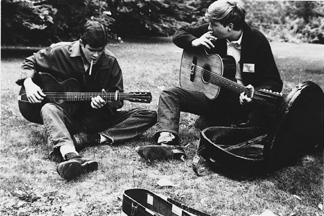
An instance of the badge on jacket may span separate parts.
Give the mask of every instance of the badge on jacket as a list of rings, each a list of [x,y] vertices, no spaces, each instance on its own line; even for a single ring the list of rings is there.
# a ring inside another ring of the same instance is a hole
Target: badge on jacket
[[[250,73],[255,73],[255,64],[245,63],[243,65],[243,72]]]

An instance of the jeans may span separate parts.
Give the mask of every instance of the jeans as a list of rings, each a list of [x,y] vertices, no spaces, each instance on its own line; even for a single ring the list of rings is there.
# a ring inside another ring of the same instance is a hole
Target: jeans
[[[41,110],[41,114],[45,128],[48,134],[49,142],[56,148],[62,145],[74,145],[72,135],[80,132],[91,133],[99,133],[104,136],[111,138],[116,143],[117,143],[134,138],[140,135],[156,123],[156,113],[157,112],[143,109],[134,109],[127,111],[117,111],[112,113],[106,114],[94,109],[93,112],[82,113],[85,114],[77,117],[79,118],[71,117],[66,111],[56,104],[52,103],[46,103]]]
[[[160,132],[170,132],[175,135],[176,139],[179,139],[179,130],[180,112],[186,112],[206,117],[213,122],[213,125],[226,125],[231,124],[236,121],[246,121],[248,114],[246,110],[239,104],[239,95],[227,91],[221,92],[217,98],[213,100],[211,100],[204,95],[204,93],[195,91],[190,91],[177,87],[173,87],[162,92],[159,99],[157,119],[156,132],[154,135],[154,140],[157,141]]]

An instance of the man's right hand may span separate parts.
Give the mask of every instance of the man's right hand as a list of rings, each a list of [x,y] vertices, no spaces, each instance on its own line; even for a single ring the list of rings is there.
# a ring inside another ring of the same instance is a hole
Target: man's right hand
[[[191,42],[193,47],[198,47],[203,46],[209,49],[214,48],[214,44],[211,42],[217,40],[217,38],[216,37],[212,35],[212,31],[208,31],[199,38],[196,39]]]
[[[26,78],[23,84],[25,88],[27,100],[31,103],[41,103],[41,102],[44,98],[46,96],[43,92],[41,88],[36,84],[33,82],[31,78]]]

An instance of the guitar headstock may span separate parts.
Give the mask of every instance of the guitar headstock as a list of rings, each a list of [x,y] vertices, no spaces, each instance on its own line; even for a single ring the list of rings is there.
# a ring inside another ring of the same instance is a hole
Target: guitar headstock
[[[127,92],[127,97],[126,99],[131,102],[148,103],[150,103],[152,100],[152,96],[151,92],[129,92],[128,94]]]
[[[273,90],[265,89],[260,89],[257,91],[255,92],[261,96],[270,97],[276,98],[280,98],[284,95],[282,93],[271,91]]]
[[[283,98],[283,97],[282,93],[276,92],[266,89],[260,89],[256,91],[255,91],[253,99],[254,99],[259,102],[273,106],[277,106],[278,105],[282,102]]]

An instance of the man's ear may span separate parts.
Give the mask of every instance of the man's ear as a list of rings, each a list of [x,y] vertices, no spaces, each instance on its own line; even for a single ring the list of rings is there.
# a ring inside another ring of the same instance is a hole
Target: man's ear
[[[226,26],[228,26],[228,31],[232,31],[234,28],[234,24],[232,23],[230,23]]]

